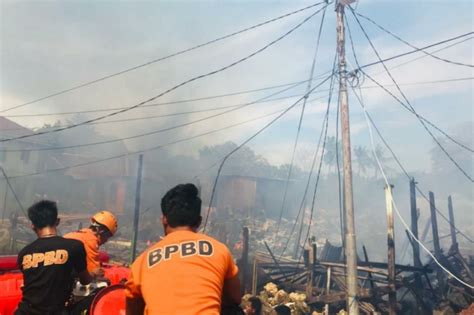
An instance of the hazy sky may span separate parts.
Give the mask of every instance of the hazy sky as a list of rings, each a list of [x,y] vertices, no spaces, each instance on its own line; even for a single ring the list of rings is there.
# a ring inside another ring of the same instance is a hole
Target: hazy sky
[[[8,108],[184,49],[311,4],[307,1],[13,1],[4,1],[0,2],[1,16],[1,59],[0,111]],[[214,44],[69,93],[6,112],[5,116],[132,106],[192,77],[225,66],[257,50],[283,34],[317,9],[313,8],[293,16]],[[249,60],[226,71],[184,86],[152,103],[202,97],[255,89],[303,80],[309,77],[321,12],[288,37]],[[448,64],[426,56],[391,71],[418,112],[450,133],[459,133],[458,126],[473,120],[473,84],[471,80],[411,85],[405,84],[473,77],[472,68]],[[356,10],[372,18],[414,45],[422,46],[473,31],[473,6],[471,1],[373,1],[360,1]],[[366,88],[363,93],[367,108],[408,169],[429,170],[431,165],[429,152],[434,143],[414,116],[379,89]],[[131,140],[126,143],[131,150],[141,149],[226,126],[272,112],[293,104],[294,98],[276,102],[260,103],[217,118],[157,135]],[[289,163],[300,110],[298,106],[249,145],[274,164]],[[252,102],[279,90],[272,89],[210,100],[136,109],[114,117],[109,120],[149,116]],[[309,99],[325,97],[308,103],[297,158],[300,166],[307,167],[308,156],[317,141],[326,104],[327,92],[317,93]],[[116,123],[95,125],[100,132],[118,137],[130,136],[197,119],[217,112]],[[229,140],[240,142],[263,126],[270,118],[260,120],[172,147],[173,152],[194,155],[202,145],[219,143]],[[327,9],[316,66],[315,76],[331,70],[335,51],[335,19],[334,4]],[[362,20],[382,57],[388,57],[411,49]],[[350,95],[352,139],[354,145],[368,145],[368,134],[364,117],[354,97]],[[365,64],[377,60],[351,14],[347,12],[348,21],[353,34],[360,63]],[[436,54],[441,57],[469,64],[473,64],[473,41],[470,40]],[[37,127],[59,120],[71,119],[71,114],[54,116],[10,117],[15,121],[30,127]],[[386,85],[391,83],[380,65],[366,70]],[[424,55],[415,54],[386,63],[390,68]],[[335,105],[333,101],[328,134],[333,135],[335,127]],[[464,132],[464,141],[472,143],[473,129]],[[302,94],[303,86],[280,95]],[[348,44],[349,68],[355,63]],[[98,113],[84,115],[81,119],[97,117]],[[78,139],[76,143],[87,143],[95,139]],[[369,87],[374,85],[366,79],[361,87]],[[319,89],[328,89],[328,83]]]

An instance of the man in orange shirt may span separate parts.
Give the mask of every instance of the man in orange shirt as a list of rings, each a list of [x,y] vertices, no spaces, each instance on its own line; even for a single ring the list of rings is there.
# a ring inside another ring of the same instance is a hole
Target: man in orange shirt
[[[240,283],[238,277],[238,269],[233,260],[229,249],[223,244],[204,234],[196,232],[201,223],[201,200],[198,196],[198,189],[192,184],[181,184],[168,191],[162,199],[161,206],[163,215],[161,220],[165,231],[165,237],[140,255],[132,265],[130,278],[126,285],[127,315],[143,314],[152,315],[184,314],[215,315],[220,315],[222,302],[234,304],[240,304]]]
[[[66,234],[64,238],[80,240],[83,243],[86,251],[87,261],[87,271],[93,275],[102,276],[102,272],[100,268],[99,251],[99,247],[108,241],[108,239],[114,235],[118,226],[116,217],[111,212],[103,210],[95,214],[91,219],[91,223],[90,227]]]

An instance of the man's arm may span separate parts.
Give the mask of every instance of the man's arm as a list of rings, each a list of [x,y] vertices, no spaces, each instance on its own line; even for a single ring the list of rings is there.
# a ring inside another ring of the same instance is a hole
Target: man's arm
[[[224,281],[223,294],[223,303],[228,304],[241,304],[240,281],[237,273],[236,275],[230,278],[229,278]]]
[[[145,304],[143,298],[139,297],[129,298],[131,297],[126,297],[126,315],[140,315],[144,314]]]

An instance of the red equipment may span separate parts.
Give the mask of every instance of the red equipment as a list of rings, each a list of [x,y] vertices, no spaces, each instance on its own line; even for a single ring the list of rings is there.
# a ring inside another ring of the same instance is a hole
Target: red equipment
[[[94,315],[118,315],[125,314],[126,307],[125,300],[125,289],[124,285],[112,285],[102,290],[97,294],[92,303],[89,314]]]
[[[22,293],[21,288],[23,284],[23,276],[16,264],[17,256],[0,256],[0,315],[12,315],[21,299]],[[123,283],[129,278],[130,272],[129,268],[123,266],[111,265],[104,262],[109,262],[109,257],[107,253],[100,252],[101,263],[104,263],[102,267],[106,277],[110,280],[111,286],[104,289],[106,297],[100,303],[98,307],[100,308],[95,314],[122,314],[118,312],[114,313],[109,311],[100,313],[99,311],[100,310],[105,310],[105,308],[101,308],[103,303],[109,303],[113,298],[117,298],[116,306],[109,306],[114,310],[122,307],[118,298],[117,286],[123,289]],[[125,307],[125,296],[123,291],[119,291],[122,295],[123,303],[123,307]],[[94,300],[95,301],[103,291],[101,291]],[[115,288],[111,290],[107,290],[110,288]]]

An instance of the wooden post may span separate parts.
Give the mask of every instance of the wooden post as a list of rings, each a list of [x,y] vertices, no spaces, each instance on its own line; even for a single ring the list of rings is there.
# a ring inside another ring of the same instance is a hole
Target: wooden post
[[[450,223],[451,243],[452,243],[451,247],[455,250],[457,250],[458,246],[456,234],[455,223],[453,208],[452,201],[452,197],[450,196],[449,195],[448,200],[449,217]]]
[[[439,240],[439,238],[437,220],[436,212],[435,201],[434,193],[430,191],[429,194],[430,205],[431,221],[432,227],[433,241],[435,253],[436,258],[442,257],[441,256],[441,250]]]
[[[326,287],[326,295],[330,295],[331,276],[331,267],[328,267],[327,270]],[[329,304],[326,304],[325,307],[325,315],[330,315],[329,310]]]
[[[437,220],[434,193],[430,191],[429,194],[430,208],[433,240],[435,255],[435,257],[439,260],[443,259],[440,245],[439,238]],[[439,295],[442,297],[444,296],[444,275],[442,270],[438,268],[437,272],[437,277],[438,285],[437,290]]]
[[[388,268],[388,281],[390,290],[389,293],[389,315],[396,315],[396,307],[397,303],[396,296],[396,287],[395,278],[396,274],[395,267],[395,252],[394,229],[393,210],[392,191],[393,185],[387,185],[385,188],[385,194],[387,214],[387,232],[388,258],[387,262]]]
[[[243,248],[241,260],[242,268],[242,284],[241,288],[242,294],[243,296],[247,291],[248,267],[249,242],[249,228],[245,226],[244,228],[243,226]]]
[[[369,263],[369,261],[368,254],[365,245],[363,245],[363,251],[366,264],[367,263]],[[373,279],[372,274],[371,272],[368,272],[368,278],[370,282],[371,289],[374,289],[374,283]],[[371,267],[370,264],[367,266],[370,267]]]
[[[253,264],[252,281],[252,295],[255,296],[256,296],[257,292],[258,278],[258,260],[256,256],[255,256]]]
[[[347,77],[345,51],[344,6],[353,1],[344,1],[336,0],[336,16],[337,48],[339,75],[339,99],[341,127],[341,134],[343,157],[344,198],[345,220],[346,225],[345,238],[346,274],[347,297],[346,302],[349,315],[359,315],[359,305],[357,297],[358,289],[357,256],[355,226],[353,198],[352,177],[351,147],[350,136],[349,109],[347,87]]]
[[[2,222],[5,218],[5,216],[7,209],[6,209],[7,207],[8,190],[8,188],[7,183],[5,183],[5,190],[3,202],[3,206],[2,217]]]
[[[411,221],[411,231],[415,238],[419,239],[418,232],[418,211],[416,203],[416,183],[413,177],[410,181],[410,199]],[[415,267],[422,267],[420,256],[420,251],[418,241],[417,243],[414,239],[411,243],[413,251],[413,263]],[[422,289],[421,275],[419,273],[415,273],[415,288],[421,291]]]
[[[314,275],[314,267],[316,255],[316,243],[312,242],[308,250],[308,256],[307,275],[306,296],[309,298],[313,297],[312,296],[313,285]]]
[[[298,258],[298,254],[300,247],[300,242],[303,228],[304,224],[304,218],[306,210],[306,208],[307,207],[303,206],[301,216],[300,227],[297,234],[295,242],[295,246],[293,254],[293,259],[297,259]]]
[[[135,203],[134,216],[132,236],[131,260],[130,261],[131,263],[135,260],[136,254],[137,241],[138,233],[139,218],[140,206],[140,202],[141,188],[142,180],[143,158],[143,154],[140,154],[139,157],[137,175],[137,181],[135,199]]]

